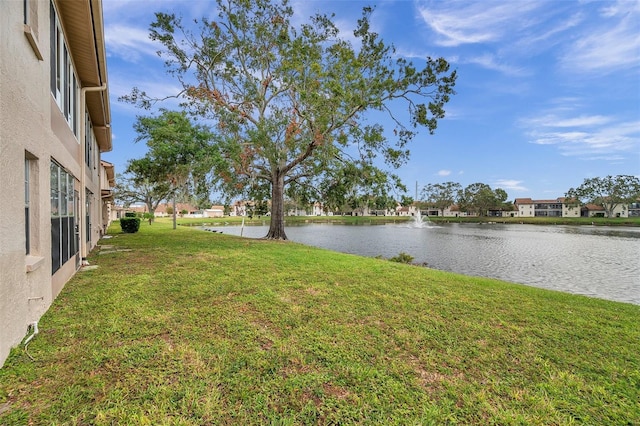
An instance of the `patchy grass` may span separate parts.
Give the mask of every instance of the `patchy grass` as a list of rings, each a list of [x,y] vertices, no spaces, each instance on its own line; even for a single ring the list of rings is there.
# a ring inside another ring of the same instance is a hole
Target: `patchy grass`
[[[213,424],[541,424],[640,424],[640,307],[478,278],[474,278],[382,260],[346,255],[293,243],[243,239],[181,227],[175,230],[163,222],[143,226],[138,234],[121,234],[117,225],[111,228],[112,237],[88,259],[100,268],[76,274],[40,322],[40,333],[28,346],[29,357],[22,347],[14,349],[0,373],[0,424],[173,424],[190,425]]]

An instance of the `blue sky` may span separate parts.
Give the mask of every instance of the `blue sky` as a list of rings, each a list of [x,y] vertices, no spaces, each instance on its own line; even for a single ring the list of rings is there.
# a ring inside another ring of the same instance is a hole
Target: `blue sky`
[[[393,0],[364,1],[354,0],[298,0],[292,2],[297,24],[316,12],[333,13],[342,37],[350,39],[363,6],[374,5],[373,26],[386,43],[395,44],[396,52],[420,65],[426,56],[445,57],[458,72],[457,93],[446,107],[447,117],[440,121],[434,136],[424,131],[410,144],[411,160],[397,172],[412,195],[426,184],[453,181],[465,186],[477,182],[506,190],[510,198],[556,199],[588,178],[622,174],[640,176],[640,1],[443,1]],[[214,1],[183,0],[179,1],[103,0],[103,4],[112,114],[113,150],[102,157],[115,164],[117,174],[125,169],[127,160],[142,157],[147,149],[143,143],[134,144],[136,135],[132,127],[137,115],[150,114],[117,100],[136,86],[158,97],[179,91],[176,81],[165,73],[162,60],[155,53],[161,47],[148,39],[148,30],[156,11],[170,11],[186,18],[217,17]]]

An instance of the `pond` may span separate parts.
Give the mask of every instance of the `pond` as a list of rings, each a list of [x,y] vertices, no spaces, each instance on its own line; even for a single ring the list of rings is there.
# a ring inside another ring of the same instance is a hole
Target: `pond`
[[[627,227],[526,225],[514,224],[434,224],[422,223],[371,225],[312,224],[287,227],[286,232],[290,240],[313,246],[365,256],[390,258],[404,252],[413,257],[415,263],[425,264],[429,267],[468,275],[494,278],[533,286],[629,303],[640,304],[640,228]],[[268,222],[263,226],[227,226],[206,228],[229,234],[255,238],[263,237],[268,232]]]

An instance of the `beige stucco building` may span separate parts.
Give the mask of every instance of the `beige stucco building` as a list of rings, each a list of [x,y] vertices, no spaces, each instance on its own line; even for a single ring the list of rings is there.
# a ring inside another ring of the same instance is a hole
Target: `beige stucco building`
[[[0,182],[0,321],[0,366],[5,361],[10,349],[21,342],[48,308],[66,283],[82,265],[82,259],[95,246],[103,231],[113,184],[113,166],[101,162],[100,153],[111,150],[110,115],[101,0],[15,0],[0,2]]]

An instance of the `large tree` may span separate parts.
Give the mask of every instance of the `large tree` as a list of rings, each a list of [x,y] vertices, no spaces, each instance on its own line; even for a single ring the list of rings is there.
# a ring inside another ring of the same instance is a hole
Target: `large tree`
[[[603,178],[599,177],[585,179],[583,183],[576,188],[571,188],[565,195],[567,201],[572,207],[576,207],[578,203],[592,203],[603,207],[607,217],[613,217],[614,211],[620,206],[626,208],[630,203],[637,202],[640,198],[640,180],[637,176],[623,175],[612,176],[610,175]]]
[[[475,183],[469,185],[462,190],[458,191],[458,203],[462,211],[467,211],[475,213],[479,216],[487,216],[489,209],[493,208],[497,209],[506,208],[505,203],[509,195],[503,189],[499,188],[492,190],[489,185],[482,183]]]
[[[286,239],[284,228],[284,196],[287,185],[298,182],[317,187],[325,180],[334,176],[333,170],[345,168],[345,163],[379,165],[400,167],[409,157],[408,144],[422,127],[432,133],[445,113],[444,107],[453,92],[456,75],[444,58],[427,58],[418,66],[396,54],[393,46],[385,44],[370,27],[371,8],[365,8],[354,32],[355,46],[341,37],[332,16],[317,15],[297,28],[291,23],[293,11],[287,0],[217,0],[219,14],[217,19],[187,24],[173,14],[157,13],[155,22],[151,24],[151,38],[163,44],[167,69],[182,85],[183,107],[211,121],[218,136],[217,145],[226,162],[215,170],[227,191],[267,182],[271,191],[271,224],[266,238]],[[134,88],[128,99],[148,108],[157,100]],[[378,117],[374,123],[366,121],[370,111],[386,113],[394,127],[387,134]]]
[[[444,215],[444,210],[455,204],[458,193],[463,189],[459,183],[451,182],[445,182],[443,183],[429,184],[424,187],[422,191],[422,196],[424,201],[440,210],[441,214]]]

